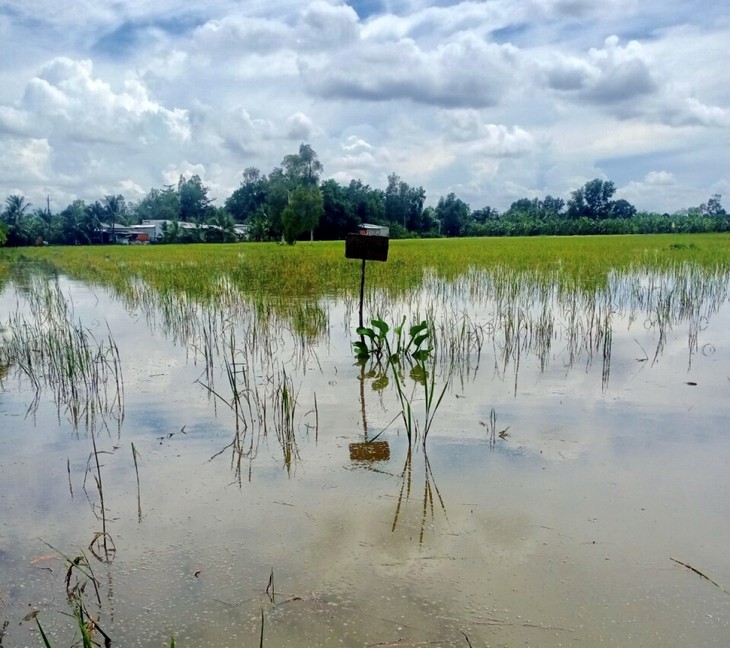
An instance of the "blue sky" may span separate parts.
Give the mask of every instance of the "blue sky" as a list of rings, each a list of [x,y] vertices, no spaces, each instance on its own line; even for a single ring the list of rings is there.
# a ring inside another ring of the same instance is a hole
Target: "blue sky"
[[[168,0],[79,1],[49,4],[46,0],[0,0],[0,198],[19,192],[40,206],[49,194],[55,210],[78,198],[94,200],[114,192],[136,201],[148,191],[197,172],[220,202],[238,186],[243,169],[253,165],[267,173],[302,142],[311,143],[324,165],[325,175],[346,184],[352,177],[384,189],[390,172],[426,189],[430,204],[452,191],[476,209],[488,205],[503,210],[519,197],[569,196],[571,190],[596,177],[615,181],[620,196],[645,209],[670,212],[702,203],[718,192],[730,208],[730,78],[727,49],[730,38],[730,11],[723,2],[548,0],[428,3],[416,0],[280,2],[213,0],[203,4]]]

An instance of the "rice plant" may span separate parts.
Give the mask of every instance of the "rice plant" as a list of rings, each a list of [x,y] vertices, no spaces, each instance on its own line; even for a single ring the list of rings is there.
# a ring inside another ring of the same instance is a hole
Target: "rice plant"
[[[0,364],[10,365],[29,381],[35,392],[35,397],[28,408],[28,413],[34,412],[44,389],[51,390],[59,415],[65,414],[75,428],[83,426],[92,431],[99,422],[114,417],[120,424],[124,415],[124,385],[119,350],[108,327],[105,336],[99,339],[75,317],[72,304],[65,298],[57,282],[35,278],[26,295],[31,316],[17,311],[10,319],[7,327],[9,340],[0,347]]]

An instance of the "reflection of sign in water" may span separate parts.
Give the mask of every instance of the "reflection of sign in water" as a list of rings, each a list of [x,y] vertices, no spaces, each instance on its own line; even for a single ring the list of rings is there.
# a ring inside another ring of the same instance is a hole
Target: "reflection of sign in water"
[[[367,442],[353,443],[349,444],[350,460],[355,461],[367,462],[386,461],[390,459],[390,451],[388,441],[374,441],[372,442]]]

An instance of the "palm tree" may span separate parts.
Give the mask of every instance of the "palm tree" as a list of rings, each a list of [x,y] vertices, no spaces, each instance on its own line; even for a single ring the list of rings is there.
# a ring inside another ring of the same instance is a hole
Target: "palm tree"
[[[217,209],[214,215],[209,219],[208,224],[212,226],[216,229],[217,237],[222,242],[232,242],[236,240],[235,223],[231,215],[224,209]]]
[[[12,246],[15,245],[23,245],[28,243],[24,220],[26,211],[32,206],[22,195],[12,195],[7,197],[5,202],[6,208],[2,214],[2,219],[7,227],[7,244]]]
[[[118,221],[122,221],[126,213],[126,203],[123,195],[119,194],[120,195],[106,195],[104,201],[104,211],[106,216],[110,222],[111,226],[111,242],[115,244],[115,226]]]

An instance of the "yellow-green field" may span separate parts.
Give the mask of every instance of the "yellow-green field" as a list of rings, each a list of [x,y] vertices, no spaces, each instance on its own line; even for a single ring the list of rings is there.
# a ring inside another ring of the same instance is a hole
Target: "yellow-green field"
[[[236,288],[245,292],[305,296],[355,291],[359,288],[360,262],[344,259],[344,243],[340,241],[300,243],[294,246],[254,243],[215,245],[123,246],[29,248],[0,250],[0,280],[10,265],[25,260],[45,262],[74,278],[124,289],[130,278],[137,277],[160,289],[182,290],[201,297],[214,297],[219,289],[221,277],[226,277]],[[726,269],[730,266],[730,234],[694,234],[573,237],[489,238],[391,241],[388,263],[369,262],[367,272],[368,286],[379,286],[398,290],[417,285],[422,279],[424,269],[431,269],[443,276],[453,277],[471,268],[500,268],[512,272],[528,271],[585,286],[603,283],[609,271],[640,267],[666,268],[689,262],[708,268],[715,267]]]

